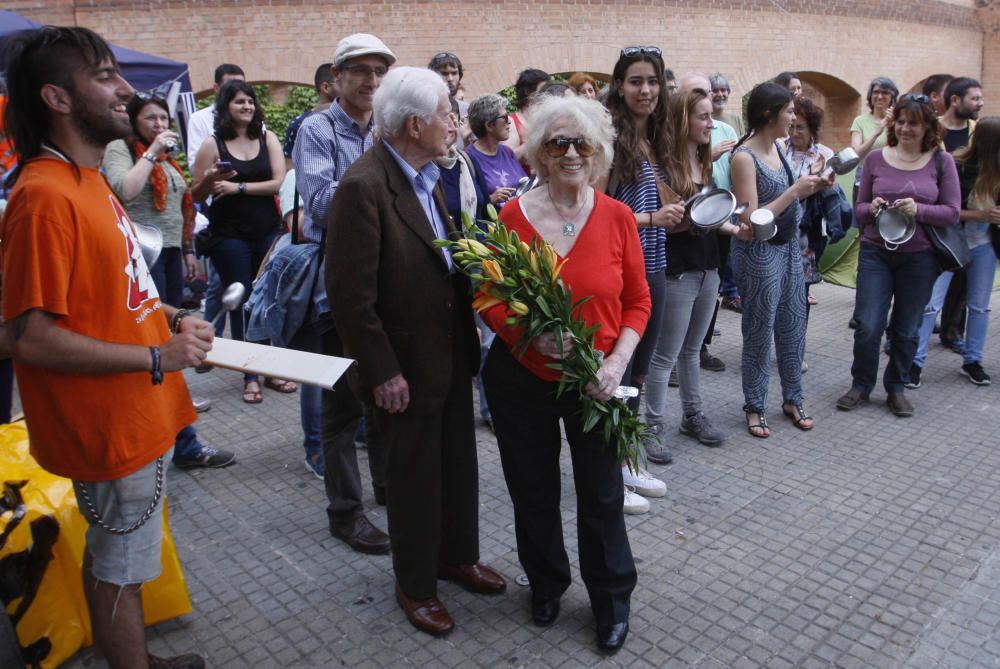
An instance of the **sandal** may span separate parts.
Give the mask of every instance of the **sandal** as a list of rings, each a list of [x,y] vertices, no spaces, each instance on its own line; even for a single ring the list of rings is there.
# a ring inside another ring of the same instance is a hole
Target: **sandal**
[[[296,392],[298,387],[295,382],[280,379],[270,378],[266,378],[263,385],[267,388],[284,394],[288,394]]]
[[[793,423],[795,427],[803,431],[808,431],[814,428],[814,424],[813,419],[804,410],[801,403],[785,403],[782,407],[783,412]]]
[[[255,380],[244,381],[244,389],[242,397],[243,402],[249,404],[260,404],[262,401],[262,394],[259,381]],[[251,384],[257,384],[257,390],[250,390],[249,388]]]
[[[747,423],[747,427],[749,434],[757,438],[765,439],[771,436],[764,412],[755,408],[748,407],[744,409]],[[751,416],[757,416],[757,423],[751,423]]]

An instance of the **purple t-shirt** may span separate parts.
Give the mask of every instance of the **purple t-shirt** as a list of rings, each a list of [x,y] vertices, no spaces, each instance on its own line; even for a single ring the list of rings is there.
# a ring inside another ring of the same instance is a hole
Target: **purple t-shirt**
[[[515,156],[514,151],[504,144],[499,144],[497,154],[493,156],[486,155],[472,144],[466,148],[467,155],[472,159],[479,174],[480,181],[484,188],[484,195],[488,198],[499,187],[513,188],[517,186],[519,179],[527,175]]]
[[[900,170],[891,166],[886,162],[881,149],[870,153],[865,160],[859,192],[855,208],[856,217],[863,229],[862,242],[881,246],[883,241],[879,234],[870,208],[871,202],[875,197],[880,197],[890,203],[898,199],[913,198],[918,205],[916,217],[917,223],[944,227],[958,223],[961,198],[958,176],[954,161],[950,154],[942,152],[940,189],[937,178],[936,160],[932,157],[930,161],[920,169],[908,171]],[[897,250],[901,252],[915,252],[931,250],[931,245],[921,225],[917,225],[914,236]]]

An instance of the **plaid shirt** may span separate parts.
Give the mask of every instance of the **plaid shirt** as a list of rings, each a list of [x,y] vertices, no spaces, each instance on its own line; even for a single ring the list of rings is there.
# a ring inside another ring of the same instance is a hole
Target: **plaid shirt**
[[[372,147],[374,135],[374,118],[364,129],[348,115],[336,100],[325,111],[311,115],[303,121],[299,129],[292,154],[297,176],[297,190],[305,202],[300,229],[302,239],[319,243],[327,224],[330,203],[340,181],[347,170],[365,151]]]

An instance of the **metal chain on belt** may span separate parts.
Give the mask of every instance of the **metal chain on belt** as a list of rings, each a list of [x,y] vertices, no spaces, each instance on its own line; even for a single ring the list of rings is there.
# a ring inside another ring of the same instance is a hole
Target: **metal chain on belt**
[[[163,456],[157,458],[155,487],[153,499],[140,518],[126,528],[116,528],[109,525],[103,520],[94,505],[83,483],[78,486],[78,490],[94,523],[103,530],[116,535],[126,535],[134,532],[143,526],[153,514],[162,495],[164,479],[164,471]]]

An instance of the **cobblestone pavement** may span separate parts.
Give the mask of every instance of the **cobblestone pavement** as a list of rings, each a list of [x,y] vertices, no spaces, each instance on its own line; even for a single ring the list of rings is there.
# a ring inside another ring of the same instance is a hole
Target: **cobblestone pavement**
[[[806,407],[817,419],[813,432],[799,432],[781,414],[777,374],[772,374],[770,419],[774,435],[765,441],[747,434],[741,412],[739,317],[723,310],[713,351],[729,366],[725,372],[701,374],[706,412],[728,436],[724,447],[709,449],[679,435],[672,439],[676,460],[670,467],[650,467],[669,487],[646,515],[626,517],[640,582],[632,600],[631,634],[624,649],[611,659],[597,655],[587,595],[578,578],[564,597],[559,622],[544,631],[529,623],[527,587],[520,587],[511,509],[492,434],[479,428],[481,545],[483,560],[503,572],[511,587],[503,597],[475,596],[442,581],[439,593],[457,623],[446,638],[434,639],[412,629],[394,601],[390,558],[359,555],[328,535],[323,485],[304,469],[297,397],[267,391],[262,406],[241,404],[239,375],[222,370],[188,377],[194,393],[212,397],[215,407],[197,423],[203,442],[238,451],[239,464],[219,471],[170,472],[171,519],[195,612],[150,630],[151,651],[161,655],[198,650],[213,667],[443,666],[576,667],[580,666],[733,667],[869,667],[958,668],[1000,666],[1000,387],[975,387],[957,373],[962,359],[934,342],[921,389],[907,392],[917,410],[912,419],[897,419],[886,410],[881,388],[873,394],[872,403],[849,414],[835,411],[834,400],[849,387],[852,332],[847,327],[855,295],[852,290],[821,284],[808,335]],[[561,495],[567,546],[576,570],[574,489],[565,456]],[[1000,320],[994,312],[985,366],[1000,378]],[[366,480],[371,519],[385,528],[385,508],[376,507]],[[680,419],[676,392],[670,396],[671,435]],[[67,664],[74,668],[93,664],[87,650]]]

